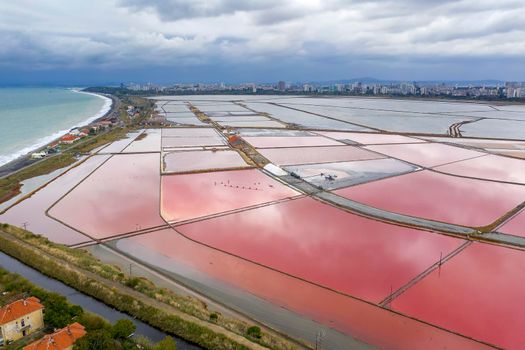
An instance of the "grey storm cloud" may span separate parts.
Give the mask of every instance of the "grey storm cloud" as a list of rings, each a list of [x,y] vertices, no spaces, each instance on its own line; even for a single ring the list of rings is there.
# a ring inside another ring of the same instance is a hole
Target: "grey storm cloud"
[[[472,62],[489,62],[496,67],[498,62],[518,62],[525,57],[525,2],[521,0],[255,0],[248,1],[218,0],[94,0],[88,2],[67,0],[20,0],[0,3],[0,67],[28,67],[32,69],[69,68],[176,67],[248,66],[256,62],[262,71],[280,64],[311,71],[323,65],[339,67],[341,74],[374,75],[376,67],[397,69],[401,64],[418,71],[433,65],[456,72],[461,71],[458,67],[472,68]]]
[[[252,11],[270,8],[279,4],[282,1],[274,0],[253,0],[247,1],[225,0],[158,0],[154,1],[144,0],[120,0],[118,5],[130,8],[135,11],[149,10],[153,10],[161,19],[169,21],[186,18],[207,17],[218,16],[228,14],[232,14],[239,11]]]

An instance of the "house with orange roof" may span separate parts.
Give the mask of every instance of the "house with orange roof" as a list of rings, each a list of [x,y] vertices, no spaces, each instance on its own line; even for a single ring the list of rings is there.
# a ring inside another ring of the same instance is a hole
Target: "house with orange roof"
[[[60,143],[67,144],[71,144],[78,140],[79,138],[78,136],[70,134],[66,134],[60,138]]]
[[[44,306],[41,304],[39,299],[35,297],[29,297],[29,298],[17,300],[0,308],[0,345],[1,345],[15,341],[44,327],[43,312]]]
[[[42,338],[24,347],[23,350],[72,350],[75,342],[86,334],[84,327],[80,323],[75,322],[51,334],[46,335]]]

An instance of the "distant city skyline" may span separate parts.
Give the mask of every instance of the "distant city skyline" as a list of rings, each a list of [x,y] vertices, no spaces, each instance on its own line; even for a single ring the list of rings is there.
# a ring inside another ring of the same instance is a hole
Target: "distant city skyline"
[[[113,93],[117,90],[126,93],[133,91],[139,94],[153,95],[164,94],[204,94],[208,93],[243,94],[311,94],[384,96],[408,96],[457,98],[466,99],[525,99],[525,82],[510,82],[490,81],[474,83],[463,82],[454,83],[422,82],[383,82],[372,79],[361,80],[332,82],[289,83],[284,81],[263,84],[255,83],[227,84],[223,83],[207,83],[169,84],[163,85],[148,83],[144,84],[136,83],[122,83],[115,87],[100,87],[108,93]]]
[[[125,81],[165,83],[212,82],[238,83],[250,81],[260,83],[284,80],[290,82],[323,81],[362,77],[372,77],[385,80],[417,81],[434,80],[478,80],[525,81],[524,58],[525,2],[513,0],[490,1],[486,0],[437,1],[395,0],[372,1],[368,0],[283,1],[271,0],[244,1],[222,0],[209,1],[199,0],[94,0],[88,3],[78,1],[46,0],[38,1],[23,0],[0,3],[0,31],[3,41],[0,51],[0,85],[49,84],[78,85],[94,85]]]

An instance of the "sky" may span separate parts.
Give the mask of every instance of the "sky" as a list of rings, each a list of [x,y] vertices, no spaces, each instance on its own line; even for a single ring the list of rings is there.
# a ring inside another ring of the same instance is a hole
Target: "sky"
[[[227,82],[321,81],[365,77],[396,80],[476,80],[489,79],[525,81],[525,0],[304,0],[254,0],[246,1],[224,0],[0,0],[0,85],[46,84],[89,85],[123,82],[175,83],[180,82]]]

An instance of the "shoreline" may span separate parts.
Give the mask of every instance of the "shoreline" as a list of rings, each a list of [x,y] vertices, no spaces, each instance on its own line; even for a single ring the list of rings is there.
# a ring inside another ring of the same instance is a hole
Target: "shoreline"
[[[23,148],[19,151],[13,154],[12,159],[5,163],[0,165],[0,179],[6,176],[38,161],[36,160],[30,159],[30,155],[35,152],[44,148],[48,145],[60,139],[64,135],[68,133],[71,129],[76,127],[80,128],[91,124],[110,115],[113,111],[116,104],[113,98],[108,97],[101,94],[86,92],[79,89],[66,89],[72,92],[86,94],[96,96],[103,99],[105,103],[97,113],[80,122],[68,129],[64,129],[56,132],[51,135],[38,139],[34,144]]]

